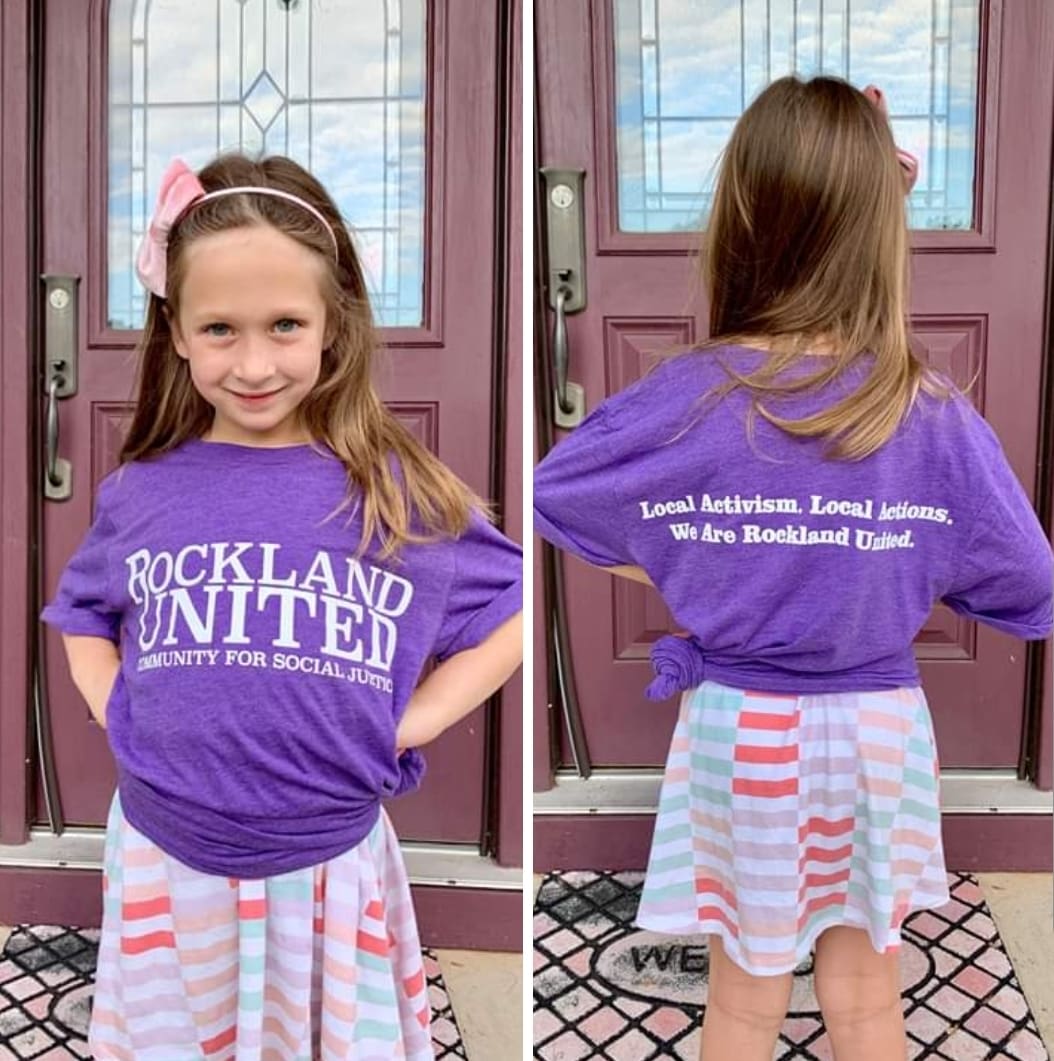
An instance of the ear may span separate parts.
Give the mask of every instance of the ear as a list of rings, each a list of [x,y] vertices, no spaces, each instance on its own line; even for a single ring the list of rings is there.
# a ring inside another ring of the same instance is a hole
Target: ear
[[[162,312],[169,327],[174,347],[179,357],[185,360],[189,360],[189,352],[187,348],[186,343],[179,325],[178,318],[173,314],[169,303],[166,301],[162,303]]]

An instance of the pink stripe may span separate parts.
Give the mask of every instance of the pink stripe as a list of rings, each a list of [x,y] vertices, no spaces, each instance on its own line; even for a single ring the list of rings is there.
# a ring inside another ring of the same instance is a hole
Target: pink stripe
[[[859,716],[859,725],[861,729],[872,727],[885,730],[903,735],[910,733],[914,725],[913,719],[885,712],[877,711],[873,709],[861,709]]]
[[[892,747],[880,744],[860,741],[860,757],[866,762],[878,762],[896,765],[901,765],[904,760],[904,750],[899,747]]]
[[[799,712],[795,711],[785,715],[743,710],[739,716],[738,729],[752,729],[782,731],[793,729],[798,720]]]

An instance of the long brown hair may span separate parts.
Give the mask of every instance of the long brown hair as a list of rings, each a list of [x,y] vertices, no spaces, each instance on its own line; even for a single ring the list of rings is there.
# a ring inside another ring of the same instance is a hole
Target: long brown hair
[[[742,374],[725,365],[732,380],[718,391],[743,387],[751,393],[751,411],[793,435],[826,437],[836,458],[859,459],[875,451],[892,436],[922,389],[946,396],[947,390],[910,349],[907,331],[909,249],[903,180],[888,121],[864,94],[841,79],[820,76],[807,81],[789,75],[766,87],[739,119],[723,157],[703,246],[702,273],[710,304],[710,337],[705,347],[762,340],[771,353],[754,372]],[[836,377],[865,351],[874,356],[872,369],[858,390],[817,413],[800,419],[784,419],[765,403],[818,388]],[[787,369],[805,361],[815,364],[817,371],[787,376]],[[831,350],[827,357],[805,357],[820,341]]]
[[[384,406],[371,381],[371,361],[380,344],[373,320],[363,271],[349,234],[331,197],[314,177],[293,160],[276,155],[255,161],[240,154],[223,154],[197,174],[206,191],[250,185],[269,187],[292,193],[318,209],[329,222],[338,243],[335,261],[331,238],[307,210],[274,196],[228,195],[194,207],[178,222],[170,236],[167,258],[168,301],[151,295],[138,355],[135,414],[120,455],[121,463],[154,457],[208,431],[214,411],[195,389],[187,365],[174,348],[168,313],[178,319],[180,293],[185,273],[185,249],[197,238],[234,228],[267,224],[299,242],[328,262],[322,294],[326,305],[326,333],[319,380],[298,410],[312,441],[329,447],[348,470],[348,493],[338,511],[353,506],[361,490],[362,550],[377,537],[380,557],[394,556],[404,543],[460,534],[467,526],[473,506],[485,510],[481,501],[443,464],[415,440]]]

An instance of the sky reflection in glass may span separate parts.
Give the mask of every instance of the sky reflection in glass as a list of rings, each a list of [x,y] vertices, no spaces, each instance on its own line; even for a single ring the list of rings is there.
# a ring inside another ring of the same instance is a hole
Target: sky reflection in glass
[[[132,329],[143,326],[146,294],[133,273],[133,257],[153,205],[163,170],[175,155],[197,170],[219,151],[240,149],[252,154],[286,154],[308,168],[325,184],[349,225],[368,275],[375,317],[386,327],[422,324],[425,160],[425,20],[423,0],[226,0],[191,3],[174,0],[113,0],[110,7],[108,317],[111,328]]]
[[[699,0],[614,0],[616,19],[616,86],[619,228],[631,232],[698,230],[706,221],[718,160],[737,118],[766,84],[788,74],[841,76],[861,88],[874,82],[886,93],[895,140],[921,160],[919,178],[910,199],[910,222],[915,229],[966,229],[972,227],[979,16],[977,0]]]

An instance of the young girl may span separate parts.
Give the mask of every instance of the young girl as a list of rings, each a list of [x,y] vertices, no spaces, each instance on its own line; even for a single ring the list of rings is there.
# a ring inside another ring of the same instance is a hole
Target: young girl
[[[965,397],[915,359],[906,335],[908,244],[904,204],[905,177],[877,91],[861,93],[839,79],[787,77],[765,89],[736,125],[719,176],[704,249],[712,341],[675,358],[601,405],[539,464],[535,482],[535,527],[548,540],[593,564],[654,584],[688,638],[664,638],[656,647],[654,696],[685,688],[669,755],[637,924],[662,933],[708,933],[711,968],[701,1050],[706,1061],[770,1061],[790,997],[792,970],[814,947],[817,996],[838,1061],[890,1061],[907,1056],[897,975],[900,928],[910,912],[947,902],[933,727],[911,647],[936,602],[1021,639],[1045,639],[1052,629],[1052,556],[1043,532],[992,431]]]
[[[432,1059],[427,988],[405,869],[382,799],[417,787],[424,766],[418,749],[477,706],[509,677],[520,660],[521,552],[486,521],[476,498],[389,415],[370,383],[370,361],[377,344],[362,269],[335,204],[317,181],[289,159],[228,156],[195,174],[178,160],[169,167],[137,265],[150,298],[138,369],[138,401],[118,468],[99,488],[93,523],[43,618],[62,629],[75,682],[110,739],[120,781],[107,826],[103,924],[89,1042],[95,1059],[145,1061]],[[418,685],[423,665],[432,656],[439,665]]]

